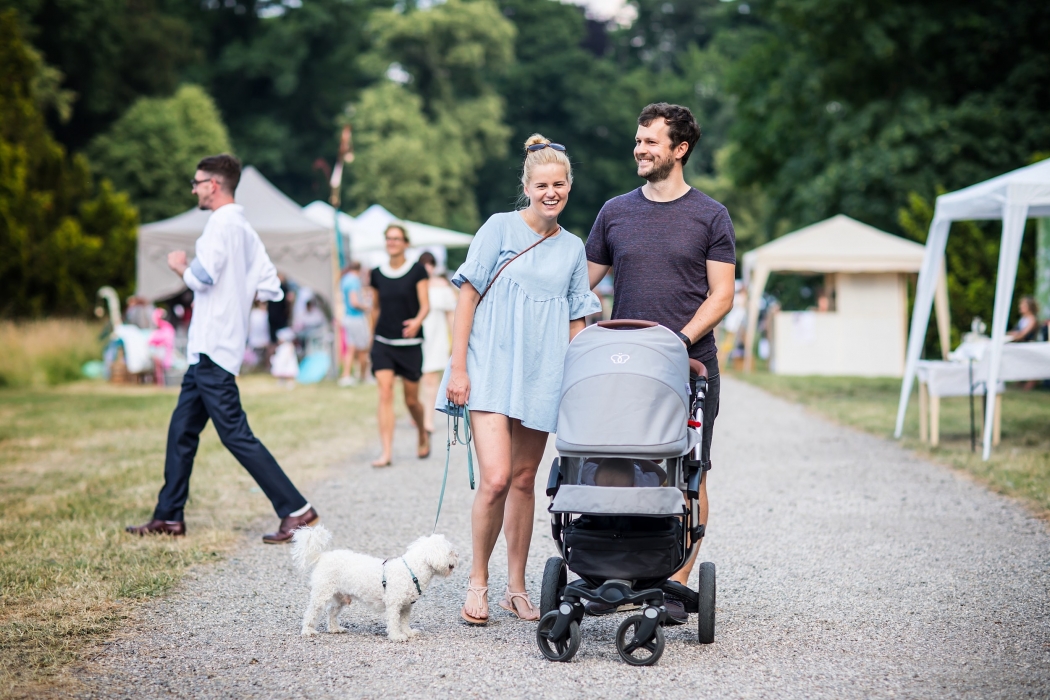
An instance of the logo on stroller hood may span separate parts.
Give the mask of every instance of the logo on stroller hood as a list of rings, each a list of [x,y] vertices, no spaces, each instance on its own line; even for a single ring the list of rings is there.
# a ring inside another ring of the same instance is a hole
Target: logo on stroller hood
[[[622,353],[616,353],[611,356],[611,361],[615,364],[624,364],[630,359],[629,355]]]

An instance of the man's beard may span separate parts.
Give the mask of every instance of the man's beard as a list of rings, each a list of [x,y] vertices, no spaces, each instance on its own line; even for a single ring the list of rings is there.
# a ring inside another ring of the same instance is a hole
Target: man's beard
[[[648,174],[642,175],[639,172],[639,175],[651,183],[665,180],[673,170],[675,163],[674,159],[668,159],[664,160],[654,159],[652,168]]]

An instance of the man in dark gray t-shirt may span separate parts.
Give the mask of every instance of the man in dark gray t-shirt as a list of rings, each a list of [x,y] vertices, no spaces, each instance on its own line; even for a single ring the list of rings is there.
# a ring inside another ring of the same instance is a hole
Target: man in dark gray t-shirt
[[[699,493],[699,522],[706,525],[708,513],[706,486],[710,462],[710,446],[719,403],[720,381],[713,329],[732,308],[735,277],[735,233],[726,207],[687,184],[682,171],[700,136],[700,128],[688,108],[659,102],[646,107],[639,116],[634,153],[639,175],[648,181],[640,188],[609,200],[600,211],[586,243],[590,282],[592,289],[612,269],[615,277],[613,319],[637,319],[657,322],[676,332],[692,356],[708,368],[709,382],[703,425],[702,461],[704,472]],[[666,607],[673,622],[688,621],[683,602],[668,594]],[[694,562],[690,560],[672,579],[686,585]],[[597,614],[613,611],[615,607],[588,604],[588,611]]]

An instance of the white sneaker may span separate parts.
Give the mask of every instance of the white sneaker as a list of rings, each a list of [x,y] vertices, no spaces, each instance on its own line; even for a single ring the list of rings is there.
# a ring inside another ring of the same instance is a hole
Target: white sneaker
[[[357,385],[357,380],[352,376],[344,376],[339,379],[337,383],[338,387],[351,387]]]

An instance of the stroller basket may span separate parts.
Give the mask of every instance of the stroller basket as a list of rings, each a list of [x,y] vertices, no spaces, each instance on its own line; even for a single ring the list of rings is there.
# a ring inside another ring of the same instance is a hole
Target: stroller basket
[[[682,524],[678,519],[623,516],[582,516],[568,525],[563,532],[567,554],[566,563],[571,570],[586,578],[603,579],[615,578],[636,581],[659,581],[667,578],[676,571],[680,563]]]

